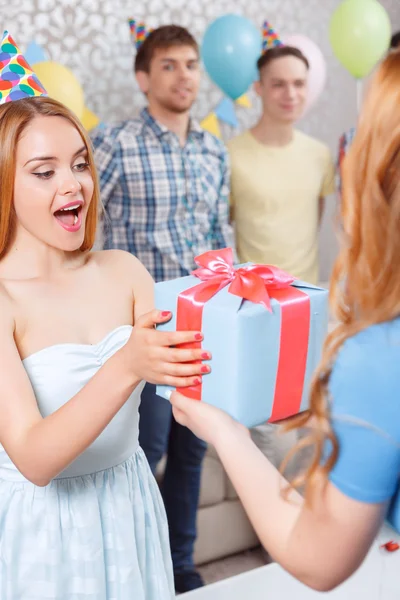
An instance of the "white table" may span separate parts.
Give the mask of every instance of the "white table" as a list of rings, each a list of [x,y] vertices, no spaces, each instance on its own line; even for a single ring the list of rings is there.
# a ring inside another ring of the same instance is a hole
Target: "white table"
[[[380,549],[380,545],[394,539],[400,544],[400,536],[384,525],[362,566],[350,579],[334,591],[322,594],[311,590],[297,581],[283,570],[279,565],[273,564],[262,567],[179,596],[183,600],[315,600],[325,598],[329,600],[400,600],[400,550],[392,553]]]

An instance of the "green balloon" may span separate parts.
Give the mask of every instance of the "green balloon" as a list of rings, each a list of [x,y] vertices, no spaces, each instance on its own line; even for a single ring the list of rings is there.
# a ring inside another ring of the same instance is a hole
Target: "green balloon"
[[[376,0],[344,0],[335,11],[331,19],[329,37],[335,55],[341,63],[355,78],[360,79],[368,75],[377,63],[384,55],[390,46],[391,32],[391,26],[389,16],[381,4]]]

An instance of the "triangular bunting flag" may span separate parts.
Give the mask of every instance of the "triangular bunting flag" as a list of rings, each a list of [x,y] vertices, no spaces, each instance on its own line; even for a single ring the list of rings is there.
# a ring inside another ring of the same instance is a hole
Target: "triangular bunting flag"
[[[221,133],[217,117],[215,113],[210,113],[206,118],[202,120],[200,124],[202,128],[214,135],[218,138],[221,138]]]
[[[216,116],[222,121],[236,128],[238,125],[237,117],[236,116],[234,103],[230,98],[225,97],[220,103],[217,107],[215,111]]]
[[[35,65],[37,63],[47,61],[48,57],[42,47],[38,45],[35,41],[29,42],[29,44],[25,52],[25,58],[28,64],[31,66]]]
[[[250,99],[247,94],[242,95],[244,96],[239,97],[236,101],[237,104],[245,108],[251,108],[252,106],[251,100]]]

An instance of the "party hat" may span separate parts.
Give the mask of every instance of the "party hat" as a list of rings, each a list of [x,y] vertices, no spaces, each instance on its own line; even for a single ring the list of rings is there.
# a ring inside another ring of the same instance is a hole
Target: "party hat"
[[[131,36],[133,41],[136,40],[136,20],[132,18],[128,18],[128,21],[130,29]]]
[[[141,45],[147,37],[154,29],[148,29],[143,21],[137,21],[132,18],[128,18],[128,22],[129,24],[132,41],[137,51]]]
[[[264,21],[262,31],[262,48],[263,52],[271,48],[275,47],[284,46],[278,35],[277,32],[273,29],[268,21]]]
[[[46,91],[33,71],[25,59],[20,50],[9,33],[5,30],[0,46],[0,104],[25,98],[37,96],[46,95]]]

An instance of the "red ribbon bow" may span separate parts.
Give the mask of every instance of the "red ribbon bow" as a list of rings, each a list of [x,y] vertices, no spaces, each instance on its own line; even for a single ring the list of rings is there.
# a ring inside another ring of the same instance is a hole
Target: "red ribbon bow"
[[[235,269],[233,265],[233,252],[231,248],[214,251],[209,251],[195,258],[195,262],[200,267],[191,273],[207,284],[202,288],[209,291],[209,299],[224,287],[229,286],[229,292],[246,300],[263,305],[271,312],[270,296],[268,290],[278,290],[287,288],[295,281],[292,276],[274,266],[264,265],[251,265]]]

